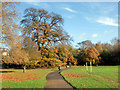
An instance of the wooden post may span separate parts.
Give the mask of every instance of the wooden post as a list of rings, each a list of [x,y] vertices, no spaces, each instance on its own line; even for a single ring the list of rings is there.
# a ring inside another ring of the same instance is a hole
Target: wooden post
[[[23,73],[27,72],[26,71],[26,66],[24,66],[23,69]]]
[[[87,61],[86,64],[86,70],[88,71]]]
[[[92,73],[92,62],[90,60],[90,70]]]

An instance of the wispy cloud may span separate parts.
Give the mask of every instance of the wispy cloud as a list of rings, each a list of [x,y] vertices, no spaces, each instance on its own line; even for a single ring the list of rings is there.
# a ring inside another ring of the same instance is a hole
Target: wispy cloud
[[[106,15],[113,14],[113,12],[116,12],[116,8],[117,2],[115,6],[115,4],[110,5],[112,4],[107,4],[107,5],[103,3],[97,2],[93,3],[88,3],[88,8],[89,6],[92,10],[93,8],[93,12],[94,10],[98,10],[94,13],[98,12],[97,13],[101,15]],[[105,6],[105,7],[104,8],[104,6]]]
[[[65,15],[61,15],[65,18],[72,19],[76,17],[76,15],[70,14],[63,14]]]
[[[82,39],[86,36],[86,33],[83,33],[77,38]]]
[[[104,34],[106,34],[114,32],[116,30],[108,30],[104,31]]]
[[[73,13],[77,13],[78,12],[70,8],[63,8],[66,10]]]
[[[92,38],[98,37],[100,35],[96,34],[92,34]]]
[[[32,5],[37,6],[39,5],[39,2],[27,2],[27,3]]]
[[[72,16],[66,16],[70,19],[74,17]]]
[[[115,21],[114,19],[107,17],[103,17],[97,20],[96,21],[96,22],[107,25],[114,26],[118,26],[118,25]]]
[[[70,19],[75,18],[73,17],[77,17],[74,15],[67,15],[66,17]]]
[[[36,3],[32,3],[33,5],[38,6],[40,4]]]
[[[27,2],[27,3],[35,6],[39,6],[45,8],[51,7],[47,4],[49,3],[41,2]]]

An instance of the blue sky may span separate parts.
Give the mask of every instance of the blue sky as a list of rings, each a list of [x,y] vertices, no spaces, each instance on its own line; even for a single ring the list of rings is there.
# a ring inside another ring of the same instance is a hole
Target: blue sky
[[[69,36],[70,34],[74,41],[72,44],[74,48],[76,46],[78,42],[81,42],[85,40],[90,40],[94,43],[100,42],[101,41],[103,43],[110,43],[110,39],[111,40],[116,37],[118,37],[118,3],[116,2],[80,2],[44,2],[21,2],[21,4],[17,8],[18,10],[21,14],[21,21],[23,14],[24,16],[24,10],[27,8],[31,8],[29,7],[44,9],[48,11],[49,12],[54,12],[61,15],[63,17],[64,21],[64,27],[63,25],[64,30],[68,32]]]

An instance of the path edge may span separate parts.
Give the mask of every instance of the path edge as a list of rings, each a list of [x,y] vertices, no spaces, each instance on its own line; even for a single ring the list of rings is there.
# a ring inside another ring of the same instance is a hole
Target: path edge
[[[60,74],[63,78],[69,85],[73,87],[73,89],[77,89],[77,88],[67,81],[63,75],[62,76],[61,72],[65,70],[69,69],[71,68],[67,68],[63,70],[60,72],[61,73]]]

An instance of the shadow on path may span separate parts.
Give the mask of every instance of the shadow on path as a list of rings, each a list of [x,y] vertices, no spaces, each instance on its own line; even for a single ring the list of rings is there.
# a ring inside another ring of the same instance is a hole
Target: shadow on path
[[[73,90],[73,87],[66,82],[60,74],[60,72],[58,71],[54,71],[56,72],[49,73],[46,77],[47,82],[45,86],[44,85],[44,90],[50,89],[48,90],[52,89],[50,90],[55,90],[55,88],[60,90],[60,89],[64,90],[63,89],[67,90],[65,89]],[[70,68],[65,68],[67,69],[62,69],[61,71],[69,69]]]

